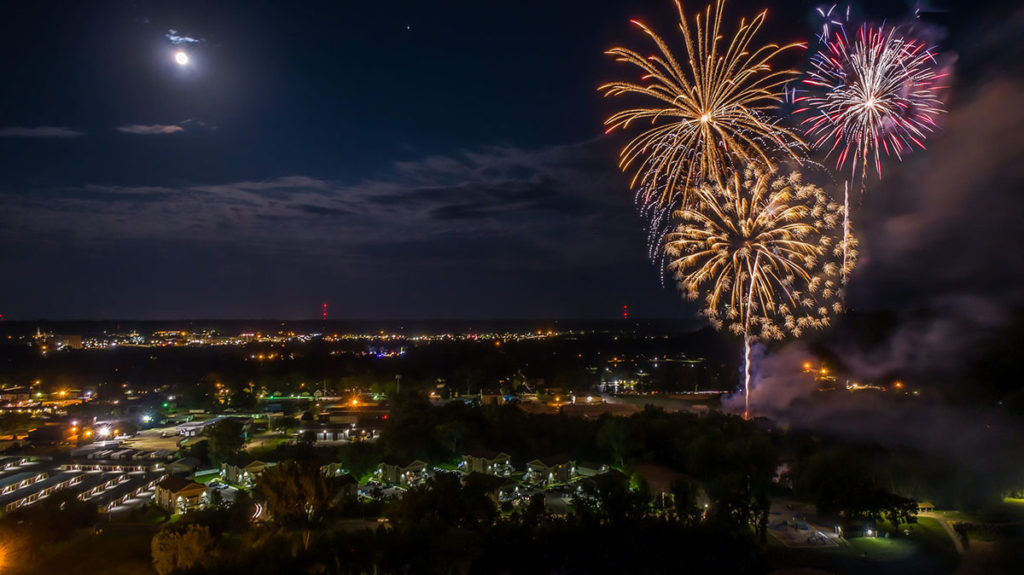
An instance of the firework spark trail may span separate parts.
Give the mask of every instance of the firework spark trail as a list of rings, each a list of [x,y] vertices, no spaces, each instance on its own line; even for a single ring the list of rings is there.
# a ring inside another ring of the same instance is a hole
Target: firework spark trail
[[[843,219],[843,247],[842,260],[843,264],[842,269],[842,280],[844,285],[846,284],[849,270],[849,257],[848,248],[850,231],[849,224],[849,185],[848,181],[844,181],[844,196]]]
[[[744,418],[749,419],[750,358],[750,335],[749,331],[750,315],[748,312],[744,327]],[[752,268],[748,268],[748,273],[751,278],[755,277],[759,268],[760,252],[756,255]],[[751,280],[747,298],[747,309],[750,310],[753,302],[753,297],[755,282]]]
[[[651,126],[626,144],[620,155],[620,169],[636,169],[630,186],[645,191],[637,196],[644,205],[653,203],[685,205],[692,190],[706,180],[721,183],[733,172],[752,162],[774,168],[773,157],[778,151],[797,159],[804,149],[803,142],[793,133],[777,124],[765,111],[777,108],[782,99],[785,84],[799,74],[792,70],[772,70],[770,63],[779,54],[804,44],[755,46],[754,38],[764,21],[765,11],[748,21],[743,19],[734,35],[727,40],[722,29],[723,1],[717,1],[695,16],[691,27],[678,0],[676,4],[686,51],[682,59],[677,59],[665,41],[642,22],[632,21],[657,46],[657,53],[646,57],[632,50],[616,47],[606,52],[618,61],[633,65],[643,73],[639,82],[611,82],[598,88],[606,96],[641,96],[653,101],[648,107],[626,108],[606,119],[607,131],[627,130],[633,122],[649,121]]]
[[[827,10],[821,7],[816,8],[816,11],[822,19],[822,32],[818,36],[819,42],[825,43],[830,36],[830,32],[833,27],[844,28],[844,23],[849,21],[850,17],[850,5],[845,8],[844,19],[840,20],[838,19],[841,13],[838,9],[838,4],[833,4]]]
[[[828,325],[831,314],[841,311],[840,301],[843,248],[840,240],[843,210],[818,187],[803,182],[798,172],[783,174],[757,167],[749,167],[741,174],[735,174],[725,185],[706,183],[695,189],[695,201],[677,211],[678,227],[666,239],[666,255],[680,289],[691,300],[703,299],[703,313],[717,330],[725,327],[744,338],[744,390],[749,398],[750,345],[753,341],[779,339],[787,335],[800,336],[804,331]],[[854,242],[849,242],[847,257],[856,255]]]

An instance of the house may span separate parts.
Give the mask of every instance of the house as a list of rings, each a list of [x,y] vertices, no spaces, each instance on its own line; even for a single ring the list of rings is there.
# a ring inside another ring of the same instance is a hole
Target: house
[[[576,474],[576,462],[567,455],[562,454],[533,460],[527,463],[527,471],[523,479],[531,482],[540,484],[563,483],[570,481]]]
[[[254,459],[249,456],[244,452],[240,452],[221,464],[221,477],[228,483],[250,489],[253,487],[258,476],[268,467],[272,466],[273,464]]]
[[[167,465],[167,470],[170,475],[188,475],[194,473],[200,465],[200,461],[194,457],[183,457]]]
[[[156,505],[167,512],[181,514],[191,510],[200,509],[206,505],[208,499],[206,486],[175,476],[170,476],[161,481],[156,485],[155,494]]]
[[[416,485],[426,479],[427,464],[419,460],[408,461],[400,460],[386,460],[378,466],[376,474],[377,479],[385,483],[407,487],[412,485]]]
[[[926,501],[922,501],[917,503],[918,513],[934,512],[936,508],[934,503]]]
[[[511,474],[514,470],[511,464],[511,458],[508,454],[501,452],[497,452],[482,450],[470,452],[464,456],[460,469],[467,473],[481,473],[490,475],[506,477]]]
[[[592,462],[581,461],[577,465],[576,471],[579,476],[584,477],[592,477],[606,473],[610,471],[609,465]]]

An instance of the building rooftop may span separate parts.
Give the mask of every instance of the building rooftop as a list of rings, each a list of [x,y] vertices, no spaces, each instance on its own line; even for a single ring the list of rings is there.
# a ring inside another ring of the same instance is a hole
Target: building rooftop
[[[569,455],[565,454],[559,454],[536,459],[533,461],[538,461],[548,467],[552,467],[572,462],[574,460]]]
[[[162,480],[157,486],[157,487],[165,489],[173,493],[177,493],[193,486],[205,489],[205,487],[192,481],[176,476],[169,476]]]

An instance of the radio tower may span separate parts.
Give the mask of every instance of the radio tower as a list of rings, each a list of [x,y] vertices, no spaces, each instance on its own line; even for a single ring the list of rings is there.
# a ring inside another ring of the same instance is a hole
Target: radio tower
[[[325,322],[328,318],[328,303],[324,302],[321,307],[321,319]]]
[[[622,318],[626,321],[629,317],[628,305],[623,305],[622,312]]]

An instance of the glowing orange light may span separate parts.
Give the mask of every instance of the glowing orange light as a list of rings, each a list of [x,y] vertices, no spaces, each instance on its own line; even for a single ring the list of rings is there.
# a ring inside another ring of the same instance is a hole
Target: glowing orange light
[[[898,381],[894,382],[894,387],[897,389],[901,389],[903,388],[903,384],[901,381]]]

